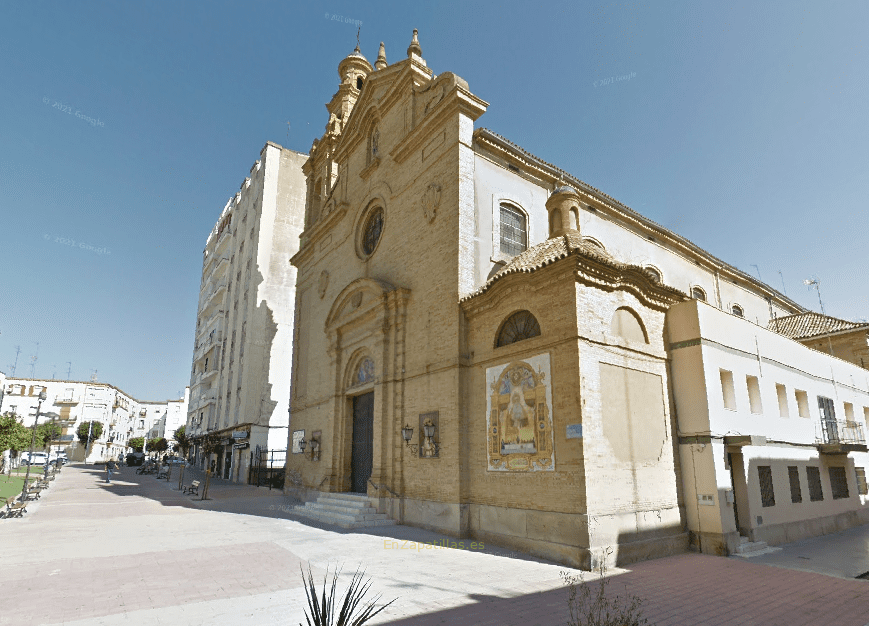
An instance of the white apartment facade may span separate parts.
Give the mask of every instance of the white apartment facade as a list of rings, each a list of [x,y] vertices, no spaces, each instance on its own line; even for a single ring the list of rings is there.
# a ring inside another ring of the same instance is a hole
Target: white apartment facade
[[[11,412],[22,418],[26,427],[32,426],[37,418],[36,414],[39,403],[39,395],[44,389],[47,396],[39,412],[38,423],[55,420],[62,430],[59,438],[51,443],[51,451],[66,451],[71,460],[93,462],[120,457],[128,452],[127,443],[131,438],[146,436],[156,421],[167,412],[170,402],[183,404],[184,400],[157,402],[142,402],[112,385],[106,383],[56,380],[26,379],[7,377],[3,382],[3,394],[0,400],[0,413]],[[76,435],[79,424],[91,421],[102,422],[103,431],[87,451]]]
[[[185,389],[185,397],[179,400],[171,400],[164,404],[162,415],[155,420],[148,434],[148,438],[165,438],[172,446],[175,434],[178,429],[186,425],[187,415],[187,408],[189,404],[189,387]]]
[[[700,550],[711,553],[732,553],[745,539],[779,545],[869,522],[866,470],[869,466],[865,434],[869,411],[869,371],[700,302],[692,301],[672,306],[668,313],[669,336],[675,407],[688,527]]]
[[[301,167],[307,157],[268,141],[237,194],[228,201],[207,240],[204,254],[186,429],[195,442],[193,454],[201,466],[212,461],[220,477],[245,483],[254,450],[284,448],[287,441],[296,272],[288,261],[298,249],[305,208],[305,181]],[[202,444],[204,435],[213,435],[219,443],[218,451],[206,460]]]

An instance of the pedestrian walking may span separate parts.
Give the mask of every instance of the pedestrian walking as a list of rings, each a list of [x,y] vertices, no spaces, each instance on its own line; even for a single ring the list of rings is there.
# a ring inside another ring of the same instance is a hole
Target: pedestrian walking
[[[116,463],[112,457],[106,463],[106,469],[107,477],[106,482],[111,483],[112,472],[118,471],[118,467]]]

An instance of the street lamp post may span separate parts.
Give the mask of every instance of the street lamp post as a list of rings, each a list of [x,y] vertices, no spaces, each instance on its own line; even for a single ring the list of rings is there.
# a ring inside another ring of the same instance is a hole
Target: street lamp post
[[[22,489],[22,494],[24,494],[28,484],[29,476],[32,463],[33,450],[35,445],[35,435],[42,404],[47,398],[46,390],[43,388],[38,397],[39,400],[34,422],[31,442],[28,459],[28,465],[24,483]]]

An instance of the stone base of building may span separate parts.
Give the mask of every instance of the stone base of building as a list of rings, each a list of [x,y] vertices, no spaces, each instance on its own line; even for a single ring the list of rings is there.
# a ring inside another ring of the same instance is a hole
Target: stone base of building
[[[502,507],[488,505],[448,503],[404,498],[380,497],[378,510],[406,525],[423,528],[458,538],[470,538],[576,568],[588,570],[598,567],[607,548],[612,548],[606,562],[608,567],[688,552],[688,535],[680,528],[663,528],[636,535],[622,536],[616,545],[594,549],[580,544],[586,533],[584,515]]]
[[[779,524],[764,525],[753,529],[751,539],[755,541],[764,541],[769,545],[778,545],[793,542],[837,532],[865,524],[869,524],[869,507],[824,517]]]
[[[869,509],[860,509],[823,517],[784,523],[761,526],[751,530],[749,540],[759,542],[764,542],[768,545],[773,546],[794,542],[837,532],[869,523]],[[712,555],[725,556],[735,554],[741,539],[739,532],[721,533],[713,533],[690,531],[689,536],[690,550]]]
[[[609,557],[604,560],[607,567],[621,566],[640,561],[683,553],[689,551],[689,534],[679,529],[666,527],[636,535],[622,536],[614,545],[594,548],[578,544],[584,535],[584,515],[510,508],[476,504],[462,504],[407,498],[375,496],[369,498],[379,511],[401,524],[421,528],[456,538],[468,538],[505,548],[579,569],[590,570],[600,566],[602,557],[609,550]],[[286,487],[285,494],[304,502],[315,501],[321,492],[315,489],[300,487]]]
[[[689,531],[688,535],[689,549],[690,551],[717,556],[727,556],[735,553],[737,547],[740,543],[740,537],[739,533],[735,531],[730,533],[718,533]]]

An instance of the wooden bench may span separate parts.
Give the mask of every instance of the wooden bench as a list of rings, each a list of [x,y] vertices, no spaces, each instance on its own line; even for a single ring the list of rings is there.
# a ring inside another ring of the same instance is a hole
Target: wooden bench
[[[198,491],[200,484],[200,480],[195,480],[188,486],[184,487],[183,493],[187,493],[193,495],[199,495]]]
[[[26,502],[16,502],[14,497],[6,498],[6,509],[3,515],[8,518],[21,517],[26,511]]]

